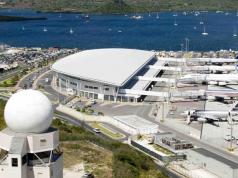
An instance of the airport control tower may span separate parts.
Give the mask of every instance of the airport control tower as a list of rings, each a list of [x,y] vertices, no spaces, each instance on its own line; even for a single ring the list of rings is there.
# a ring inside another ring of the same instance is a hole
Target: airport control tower
[[[4,113],[5,120],[8,127],[0,132],[0,178],[63,178],[63,155],[59,147],[59,133],[57,129],[50,127],[53,117],[52,105],[46,96],[40,92],[35,90],[22,90],[13,95],[7,102]]]

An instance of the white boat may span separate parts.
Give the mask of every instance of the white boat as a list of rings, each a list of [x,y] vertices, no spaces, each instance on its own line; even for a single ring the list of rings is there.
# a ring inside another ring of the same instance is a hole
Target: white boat
[[[194,26],[194,30],[197,30],[197,28],[198,27]]]
[[[151,17],[151,14],[150,11],[148,16]]]
[[[43,30],[43,32],[47,32],[48,31],[46,27],[44,27]]]
[[[157,12],[156,19],[159,19],[160,18],[158,13]]]
[[[199,13],[201,12],[197,11],[194,13],[196,17],[197,16],[201,14]]]
[[[134,15],[130,18],[137,20],[143,19],[144,18],[140,15]]]
[[[178,26],[178,24],[175,18],[174,25],[174,26]]]
[[[122,33],[122,30],[118,30],[118,33]]]
[[[22,28],[23,32],[25,29],[25,27],[23,25]]]
[[[199,22],[201,26],[202,25],[205,23],[202,21]]]
[[[204,30],[202,34],[203,36],[207,36],[209,34],[206,32],[206,28],[204,26]]]
[[[173,14],[174,18],[175,17],[179,16],[177,14]]]
[[[70,28],[70,32],[69,30],[70,34],[71,34],[75,33],[74,32],[72,28]]]
[[[234,28],[233,37],[237,37],[237,30],[238,29]]]

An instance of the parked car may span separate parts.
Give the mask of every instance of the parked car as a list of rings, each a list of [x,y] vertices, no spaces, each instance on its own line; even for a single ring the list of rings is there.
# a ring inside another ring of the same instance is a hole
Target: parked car
[[[237,139],[233,136],[232,135],[232,139],[230,135],[227,135],[223,138],[227,141],[235,140]]]
[[[88,172],[84,173],[84,174],[82,178],[94,178],[94,175],[91,173]]]
[[[96,133],[101,133],[100,129],[99,128],[95,128],[92,130]]]

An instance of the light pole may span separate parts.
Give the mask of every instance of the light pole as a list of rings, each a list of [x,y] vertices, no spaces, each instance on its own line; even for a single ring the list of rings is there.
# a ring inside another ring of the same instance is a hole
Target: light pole
[[[185,38],[185,44],[186,48],[185,46],[186,50],[186,53],[188,53],[189,49],[189,40],[190,42],[189,38]]]

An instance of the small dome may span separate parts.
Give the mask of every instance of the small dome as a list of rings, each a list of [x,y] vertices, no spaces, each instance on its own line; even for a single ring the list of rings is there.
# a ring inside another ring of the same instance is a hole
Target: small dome
[[[12,96],[8,101],[5,107],[4,115],[7,126],[13,131],[15,132],[26,133],[41,133],[47,130],[50,126],[52,122],[53,116],[53,112],[52,105],[48,98],[43,94],[39,91],[30,89],[31,90],[23,90],[16,93],[12,95]]]

